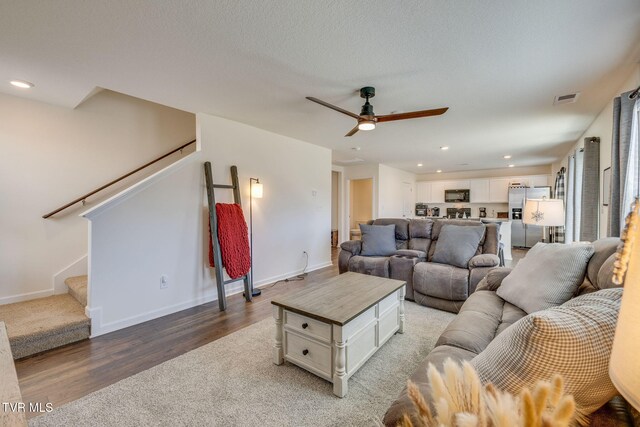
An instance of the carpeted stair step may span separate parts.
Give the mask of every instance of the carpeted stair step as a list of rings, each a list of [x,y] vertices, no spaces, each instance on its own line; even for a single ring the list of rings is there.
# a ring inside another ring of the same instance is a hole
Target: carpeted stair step
[[[69,289],[69,294],[73,296],[83,307],[87,306],[87,291],[88,275],[83,275],[79,276],[70,277],[65,280],[65,283]]]
[[[88,338],[90,334],[90,320],[84,313],[84,308],[75,298],[68,294],[63,294],[0,306],[0,320],[5,323],[14,360]]]

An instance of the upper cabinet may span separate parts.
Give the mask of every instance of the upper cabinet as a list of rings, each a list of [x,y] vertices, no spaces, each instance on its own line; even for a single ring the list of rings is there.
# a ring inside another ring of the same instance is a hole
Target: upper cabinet
[[[550,182],[550,176],[548,175],[537,175],[529,177],[531,182],[530,183],[529,185],[533,187],[540,186],[553,186],[554,183]]]
[[[470,181],[469,189],[470,191],[470,203],[483,203],[490,202],[490,179],[475,179]]]
[[[446,187],[447,183],[444,181],[435,181],[431,183],[431,195],[429,203],[444,203],[444,194]]]
[[[508,203],[508,194],[510,184],[518,184],[528,186],[546,186],[550,185],[550,175],[532,175],[532,176],[488,178],[465,180],[437,181],[421,181],[416,183],[416,201],[421,202],[435,204],[444,204],[444,190],[457,189],[470,189],[470,203]]]
[[[423,181],[416,183],[416,203],[429,203],[431,200],[432,185],[431,182]]]
[[[490,199],[489,197],[489,202],[494,203],[508,203],[508,193],[509,185],[512,179],[513,178],[493,178],[489,180],[490,187],[489,190]]]

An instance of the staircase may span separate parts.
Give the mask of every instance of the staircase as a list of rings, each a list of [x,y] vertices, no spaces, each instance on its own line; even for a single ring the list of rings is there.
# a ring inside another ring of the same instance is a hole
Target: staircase
[[[87,302],[87,276],[77,276],[66,279],[65,283],[69,289],[69,293],[0,306],[0,321],[5,323],[14,360],[18,359],[78,341],[89,338],[90,334],[90,320],[84,313]]]

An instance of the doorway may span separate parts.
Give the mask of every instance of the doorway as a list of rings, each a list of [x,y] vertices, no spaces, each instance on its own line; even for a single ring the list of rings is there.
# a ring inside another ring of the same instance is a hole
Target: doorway
[[[359,225],[365,224],[372,219],[373,205],[373,178],[367,178],[365,179],[355,179],[350,181],[349,196],[349,218],[350,240],[355,240],[359,239],[361,235]]]
[[[340,241],[339,231],[341,227],[340,226],[340,200],[341,196],[340,191],[341,173],[337,171],[332,171],[331,178],[332,179],[331,186],[331,246],[332,250],[338,246]]]

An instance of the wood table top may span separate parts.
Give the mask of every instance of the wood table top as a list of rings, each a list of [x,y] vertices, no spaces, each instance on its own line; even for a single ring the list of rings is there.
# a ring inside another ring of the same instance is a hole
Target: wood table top
[[[343,326],[351,320],[363,312],[406,284],[404,281],[384,278],[352,272],[348,272],[332,278],[326,282],[311,289],[302,289],[272,300],[272,304],[279,306],[287,310],[322,321]]]

